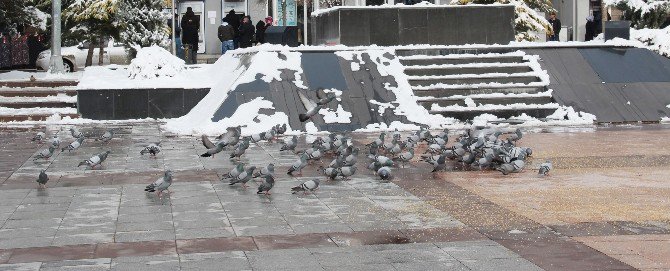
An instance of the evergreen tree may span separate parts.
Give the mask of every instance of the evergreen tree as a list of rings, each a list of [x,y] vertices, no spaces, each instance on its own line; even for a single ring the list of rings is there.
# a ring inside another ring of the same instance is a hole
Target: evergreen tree
[[[165,47],[169,47],[170,31],[166,21],[171,18],[169,15],[162,12],[162,6],[163,0],[120,0],[118,16],[121,40],[127,47],[131,49],[131,54],[135,54],[134,48],[138,47],[148,47],[154,45]]]
[[[555,11],[550,0],[452,0],[451,4],[465,5],[470,3],[475,4],[491,4],[495,3],[506,4],[513,4],[515,7],[515,39],[518,41],[534,41],[539,38],[537,35],[542,32],[551,33],[551,24],[543,17],[537,11],[543,12],[548,14]]]
[[[76,0],[65,10],[63,10],[63,17],[67,20],[72,21],[76,26],[71,31],[80,34],[88,40],[88,53],[85,66],[91,66],[94,49],[96,46],[100,48],[99,53],[99,63],[101,64],[103,60],[103,53],[107,38],[117,38],[118,32],[116,18],[116,14],[118,10],[118,0]]]
[[[0,31],[4,32],[13,33],[17,32],[18,28],[21,26],[29,24],[37,19],[34,13],[30,11],[28,2],[25,0],[0,0]]]
[[[670,14],[670,1],[666,0],[649,0],[645,1],[635,0],[604,0],[605,4],[609,6],[615,6],[619,9],[624,11],[624,19],[632,21],[630,25],[638,29],[647,28],[657,29],[663,26]]]

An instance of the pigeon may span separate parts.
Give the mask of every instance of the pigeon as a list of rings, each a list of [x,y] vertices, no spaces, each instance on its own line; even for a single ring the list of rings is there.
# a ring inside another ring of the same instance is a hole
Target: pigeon
[[[68,153],[77,149],[83,144],[84,138],[85,137],[79,137],[74,141],[72,142],[67,146],[61,149],[61,152],[65,151],[63,150],[68,150]]]
[[[352,166],[356,164],[357,160],[357,157],[359,152],[359,148],[354,148],[349,155],[345,156],[344,161],[344,165],[348,166]]]
[[[293,175],[293,172],[298,171],[299,171],[302,176],[302,170],[307,164],[307,156],[306,154],[302,154],[298,160],[292,164],[288,171],[288,175]]]
[[[335,93],[329,92],[324,94],[326,95],[322,95],[323,89],[320,89],[316,91],[317,97],[319,99],[316,103],[318,104],[316,105],[322,105],[322,106],[327,104],[334,100],[336,97]]]
[[[243,171],[238,175],[230,180],[229,185],[233,185],[237,183],[242,183],[242,187],[245,188],[247,187],[246,183],[250,180],[251,180],[253,173],[254,172],[256,168],[255,166],[252,166]],[[270,176],[272,175],[267,175]]]
[[[83,137],[83,133],[78,130],[78,129],[73,127],[69,129],[72,137],[75,138],[79,138]]]
[[[371,148],[373,147],[378,148],[379,146],[383,146],[386,133],[384,132],[382,132],[377,139],[376,139],[372,142],[366,145],[366,146]]]
[[[280,151],[287,151],[285,150],[295,151],[295,149],[297,145],[297,136],[293,135],[290,139],[284,139],[284,143],[280,149]]]
[[[163,191],[167,190],[169,192],[168,188],[172,183],[173,172],[170,170],[166,170],[163,176],[158,179],[146,187],[144,191],[149,192],[151,193],[156,192],[158,197],[160,198]]]
[[[310,180],[306,181],[299,185],[295,187],[291,188],[292,192],[292,194],[294,194],[301,191],[303,192],[303,195],[307,193],[307,191],[312,192],[318,188],[319,186],[320,181],[317,179],[312,179],[314,180]]]
[[[435,172],[443,170],[447,169],[446,168],[446,166],[445,155],[440,155],[438,159],[433,163],[433,168],[431,172]]]
[[[38,80],[33,76],[35,75],[31,75],[29,78],[30,83],[31,82],[34,82]]]
[[[161,152],[161,148],[160,146],[161,142],[156,142],[158,143],[152,143],[147,146],[142,150],[140,152],[141,155],[148,153],[152,156],[155,157],[156,155],[157,154]]]
[[[44,149],[39,152],[35,157],[34,160],[43,159],[48,159],[53,155],[56,148],[52,145],[47,148],[49,149]]]
[[[46,140],[46,136],[45,132],[40,131],[40,132],[37,133],[32,139],[32,141],[38,141],[40,142],[44,140],[45,138]]]
[[[59,135],[53,135],[53,136],[50,143],[51,143],[52,146],[56,148],[60,148],[61,140],[58,136]]]
[[[323,105],[319,105],[315,102],[306,97],[305,95],[300,92],[298,92],[299,97],[304,106],[307,111],[304,113],[300,113],[299,115],[299,119],[301,122],[305,122],[318,113],[321,108],[322,110]]]
[[[265,140],[266,134],[266,132],[262,132],[260,133],[251,135],[249,138],[252,143],[256,143],[260,141]]]
[[[253,174],[253,178],[262,177],[264,177],[268,175],[274,175],[274,165],[272,162],[265,167],[262,168],[257,172]]]
[[[506,139],[510,142],[516,142],[521,139],[522,139],[523,135],[523,134],[520,129],[521,128],[518,128],[514,131],[516,132]]]
[[[409,162],[414,156],[414,149],[410,148],[407,152],[401,153],[398,157],[397,155],[396,160],[401,160],[404,168],[405,163]]]
[[[91,168],[92,169],[97,166],[102,164],[101,163],[105,161],[108,155],[112,151],[107,151],[100,153],[93,156],[87,160],[83,161],[79,163],[78,167],[85,165]]]
[[[324,168],[323,166],[319,166],[319,172],[320,172],[325,176],[329,178],[327,179],[334,180],[338,175],[338,173],[337,168],[331,167]]]
[[[381,179],[382,180],[388,181],[392,179],[391,170],[389,167],[382,167],[378,169],[376,173]]]
[[[514,161],[500,165],[497,169],[499,171],[504,175],[508,175],[510,173],[517,173],[521,171],[525,165],[525,162],[522,160],[514,160]]]
[[[240,158],[246,151],[249,146],[250,139],[249,138],[245,138],[237,147],[231,154],[230,156],[231,160],[233,158]]]
[[[279,124],[278,124],[272,128],[275,130],[277,135],[283,135],[287,130],[287,124],[285,123],[280,126]]]
[[[37,180],[35,181],[39,184],[39,188],[46,188],[46,183],[47,183],[49,179],[46,173],[46,170],[41,170]]]
[[[553,167],[552,162],[547,160],[546,162],[541,164],[538,173],[540,175],[546,176],[550,173],[549,172]]]
[[[231,179],[236,177],[245,171],[243,163],[238,163],[236,166],[225,175],[223,176],[221,180]]]
[[[338,176],[342,176],[345,181],[348,177],[349,177],[355,174],[356,170],[357,170],[356,166],[348,166],[346,167],[342,167],[338,169],[337,170]]]
[[[269,195],[271,194],[270,191],[273,187],[275,182],[274,177],[271,175],[266,175],[264,181],[258,188],[257,194],[262,194]]]
[[[213,148],[209,148],[206,152],[200,155],[202,157],[212,157],[223,150],[224,146],[223,144],[217,144],[212,146],[214,147]]]
[[[112,130],[107,130],[105,133],[95,140],[96,141],[103,141],[101,142],[105,143],[109,142],[112,138],[114,134],[114,131]]]

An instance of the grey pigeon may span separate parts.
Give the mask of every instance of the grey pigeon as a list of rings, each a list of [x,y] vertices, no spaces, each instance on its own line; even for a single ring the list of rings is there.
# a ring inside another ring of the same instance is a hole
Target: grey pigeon
[[[265,139],[266,135],[265,137],[266,132],[262,132],[260,133],[251,135],[249,138],[252,143],[256,143]]]
[[[280,126],[278,125],[274,127],[278,127],[276,129],[277,134],[282,135],[287,131],[287,124],[285,123]]]
[[[284,143],[280,149],[280,151],[287,151],[285,150],[295,151],[295,149],[297,145],[297,136],[293,135],[290,139],[284,139]]]
[[[34,160],[43,159],[48,159],[53,155],[56,148],[52,145],[47,148],[49,149],[44,149],[39,152],[35,157]]]
[[[61,149],[61,152],[65,150],[69,150],[67,151],[69,152],[73,151],[79,148],[83,143],[84,139],[84,137],[79,137],[74,141],[72,142],[67,146]]]
[[[382,167],[378,169],[376,173],[381,179],[387,181],[392,179],[391,169],[388,167]]]
[[[143,155],[148,153],[149,154],[153,157],[157,156],[155,155],[161,152],[161,148],[160,146],[161,142],[156,142],[158,143],[152,143],[150,144],[140,151],[140,154]]]
[[[46,133],[41,131],[37,133],[32,139],[32,141],[40,141],[40,142],[46,139]]]
[[[356,166],[351,166],[347,167],[342,167],[337,170],[338,174],[338,176],[342,176],[344,180],[349,179],[347,178],[353,175],[354,175],[357,169]]]
[[[434,172],[441,171],[446,169],[446,164],[445,155],[440,155],[438,159],[433,163],[433,168],[431,172]]]
[[[78,129],[73,127],[69,129],[72,137],[75,138],[79,138],[83,137],[83,133],[78,130]]]
[[[85,165],[91,168],[92,169],[97,166],[102,164],[101,163],[105,161],[108,155],[112,151],[107,151],[100,153],[93,156],[87,160],[83,161],[79,163],[78,167]]]
[[[236,166],[225,175],[223,176],[221,180],[223,181],[224,180],[235,178],[245,171],[243,163],[238,163]]]
[[[158,179],[152,183],[150,185],[146,186],[145,191],[151,193],[156,192],[158,197],[160,198],[162,193],[162,192],[167,190],[169,192],[168,188],[172,184],[173,172],[170,170],[166,170],[163,176]]]
[[[325,93],[325,95],[322,95],[322,90],[317,90],[317,98],[320,99],[316,102],[318,106],[319,105],[323,105],[322,106],[327,104],[334,100],[336,97],[336,96],[333,92]]]
[[[267,141],[269,142],[273,142],[274,138],[275,140],[276,133],[275,129],[270,129],[272,130],[267,131],[263,134],[263,138],[262,139]]]
[[[300,113],[299,115],[299,119],[301,122],[305,122],[318,113],[321,108],[322,110],[322,105],[319,105],[315,102],[306,97],[305,95],[300,92],[298,92],[299,97],[304,106],[307,111],[304,113]]]
[[[523,135],[522,131],[518,128],[514,131],[516,132],[509,137],[508,136],[508,141],[511,142],[515,142],[521,139],[522,139]]]
[[[216,144],[212,146],[214,147],[213,148],[209,148],[206,152],[200,155],[202,157],[212,157],[216,154],[220,152],[224,149],[224,145],[222,144]]]
[[[56,148],[60,148],[61,140],[58,136],[59,135],[53,135],[53,136],[50,142],[52,146],[54,146]]]
[[[253,173],[254,172],[256,168],[255,166],[251,166],[237,176],[231,179],[229,183],[229,185],[233,185],[238,183],[242,183],[243,189],[247,187],[246,183],[250,180],[251,180]]]
[[[270,191],[273,187],[275,182],[274,177],[271,175],[266,175],[264,181],[258,188],[257,194],[262,194],[269,195],[271,194]]]
[[[337,168],[331,167],[324,168],[323,166],[319,166],[319,172],[320,172],[325,176],[329,178],[327,179],[334,180],[338,175],[338,173]]]
[[[412,160],[414,156],[414,150],[415,149],[411,148],[406,152],[402,153],[398,156],[397,155],[396,159],[401,161],[404,168],[405,163],[406,163]]]
[[[35,181],[39,184],[39,188],[46,188],[46,183],[47,183],[49,179],[46,173],[46,170],[41,170],[37,180]]]
[[[288,175],[293,175],[293,172],[298,171],[302,174],[302,170],[307,164],[307,156],[306,154],[302,154],[298,160],[292,164],[288,171]]]
[[[383,146],[386,133],[384,132],[382,132],[377,139],[376,139],[372,142],[365,146],[373,148],[371,147],[377,148],[381,146]]]
[[[517,173],[522,171],[525,165],[525,162],[521,160],[514,160],[514,161],[500,165],[497,169],[499,171],[505,175],[507,175],[511,173]]]
[[[308,180],[297,186],[292,188],[292,194],[302,191],[304,195],[307,191],[312,192],[318,188],[319,186],[320,181],[318,179],[314,179],[312,180]]]
[[[95,140],[98,141],[103,141],[101,142],[106,143],[108,142],[112,139],[114,135],[114,131],[112,130],[106,130],[105,133]]]
[[[250,139],[249,138],[245,138],[237,147],[231,154],[230,156],[231,160],[233,158],[239,158],[245,153],[249,146]]]
[[[553,166],[551,161],[547,160],[546,162],[541,164],[538,173],[540,175],[546,176],[548,175],[550,170],[552,170]]]
[[[344,159],[344,165],[351,166],[355,165],[357,161],[357,157],[359,152],[359,148],[354,148],[351,152],[351,154],[347,155]]]
[[[253,178],[262,177],[264,177],[268,175],[274,175],[274,165],[272,162],[265,167],[262,168],[257,172],[253,174]]]

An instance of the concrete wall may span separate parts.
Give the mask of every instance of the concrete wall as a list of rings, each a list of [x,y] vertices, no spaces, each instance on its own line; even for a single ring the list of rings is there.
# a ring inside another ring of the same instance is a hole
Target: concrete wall
[[[373,9],[352,7],[344,7],[313,17],[313,44],[340,44],[354,46],[375,44],[383,46],[419,44],[450,45],[473,44],[506,44],[515,39],[513,26],[514,10],[512,5],[504,6],[437,6],[427,7],[415,6]]]
[[[590,13],[589,0],[572,0],[568,1],[564,0],[553,0],[552,3],[557,11],[558,11],[557,16],[561,21],[562,25],[565,26],[574,27],[575,23],[575,8],[574,3],[577,2],[577,10],[576,19],[577,24],[576,31],[576,38],[573,40],[584,41],[585,35],[586,18]],[[575,31],[573,28],[573,34]]]
[[[205,37],[206,49],[205,54],[221,54],[221,43],[218,39],[217,34],[218,27],[221,23],[222,18],[221,9],[221,0],[206,0],[205,3],[205,16],[211,11],[216,13],[213,25],[208,17],[205,18]]]

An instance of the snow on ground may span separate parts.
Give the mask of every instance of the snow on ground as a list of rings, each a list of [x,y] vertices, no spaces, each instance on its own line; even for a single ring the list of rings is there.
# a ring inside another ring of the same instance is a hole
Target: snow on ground
[[[259,51],[254,58],[259,61],[254,61],[243,76],[241,76],[235,86],[246,83],[250,83],[256,80],[258,75],[261,75],[262,80],[269,83],[274,80],[278,81],[282,81],[280,76],[283,69],[295,71],[295,81],[292,82],[299,88],[307,89],[302,80],[301,53],[292,51],[285,50],[280,52],[266,51]]]
[[[641,30],[633,29],[630,30],[631,38],[641,42],[649,49],[667,57],[670,57],[670,26],[663,29],[639,29]]]
[[[337,109],[333,111],[332,109],[328,108],[324,108],[320,110],[319,109],[319,114],[323,115],[324,122],[327,123],[351,123],[351,121],[352,113],[349,112],[344,110],[341,104],[338,104],[338,108]]]
[[[465,106],[457,105],[441,106],[437,104],[432,104],[431,108],[431,112],[455,112],[478,111],[482,111],[509,110],[514,110],[537,109],[548,109],[559,108],[559,104],[555,103],[541,104],[530,104],[520,103],[500,105],[501,104],[481,104],[477,105],[471,100],[469,105]]]
[[[168,51],[158,46],[152,46],[139,49],[137,52],[137,56],[133,59],[127,69],[129,78],[134,79],[148,79],[170,77],[174,77],[185,70],[185,61],[173,55]]]
[[[0,80],[25,81],[29,80],[31,75],[40,80],[44,79],[53,80],[76,80],[82,77],[83,73],[80,71],[71,73],[57,74],[51,74],[41,71],[30,71],[32,72],[24,71],[13,70],[8,72],[0,72]]]
[[[64,94],[58,94],[58,95],[42,97],[10,97],[0,96],[0,102],[7,103],[24,103],[45,102],[54,102],[73,103],[77,103],[77,96],[71,96]]]
[[[76,108],[39,108],[41,107],[33,108],[16,108],[0,107],[0,115],[34,115],[53,114],[57,113],[64,114],[76,114],[78,113]]]

